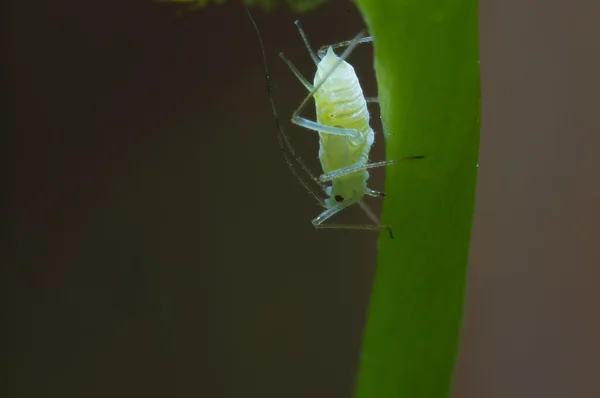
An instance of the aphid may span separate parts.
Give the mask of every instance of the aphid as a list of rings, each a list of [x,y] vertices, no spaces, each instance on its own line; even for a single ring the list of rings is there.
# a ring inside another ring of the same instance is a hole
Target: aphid
[[[410,156],[399,159],[372,163],[368,163],[369,153],[374,140],[374,132],[369,123],[370,118],[366,102],[377,102],[377,99],[365,98],[353,67],[345,61],[357,44],[372,41],[371,37],[366,37],[363,30],[352,40],[323,47],[316,55],[299,23],[295,22],[304,43],[317,68],[313,85],[308,82],[291,62],[280,52],[280,56],[309,92],[292,115],[291,121],[295,124],[318,133],[320,142],[319,157],[323,172],[317,179],[295,152],[282,128],[276,111],[262,40],[255,24],[252,20],[258,34],[265,66],[268,92],[279,135],[280,147],[291,170],[301,183],[317,200],[326,209],[311,221],[315,228],[353,229],[379,231],[386,228],[393,238],[391,226],[381,225],[378,219],[367,205],[362,200],[365,195],[376,197],[385,197],[383,193],[371,189],[366,185],[370,174],[366,169],[385,166],[405,160],[420,159],[424,156]],[[353,204],[358,204],[375,225],[324,223],[330,218]],[[312,180],[321,187],[327,197],[323,198],[298,174],[286,152],[286,148]],[[300,115],[312,97],[315,101],[317,121],[308,120]],[[346,46],[345,51],[338,57],[332,49]]]

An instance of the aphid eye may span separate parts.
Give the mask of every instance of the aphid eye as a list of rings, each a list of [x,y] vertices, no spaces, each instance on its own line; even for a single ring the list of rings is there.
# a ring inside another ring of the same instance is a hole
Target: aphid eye
[[[334,199],[338,202],[341,202],[345,199],[340,195],[335,195]]]

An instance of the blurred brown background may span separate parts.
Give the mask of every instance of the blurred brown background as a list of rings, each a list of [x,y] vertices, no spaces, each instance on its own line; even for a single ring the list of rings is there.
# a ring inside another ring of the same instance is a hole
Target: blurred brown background
[[[455,397],[575,397],[600,397],[600,307],[600,177],[600,163],[597,151],[600,141],[599,95],[600,91],[600,27],[597,22],[600,11],[600,3],[589,1],[482,0],[480,4],[480,52],[482,79],[482,127],[476,209],[472,237],[470,270],[462,346],[456,380]]]
[[[10,335],[5,375],[14,397],[350,397],[375,257],[375,236],[360,232],[314,231],[309,222],[320,210],[289,173],[278,150],[256,35],[243,9],[235,2],[176,18],[175,7],[142,1],[89,2],[58,0],[49,3],[11,2],[3,13],[3,77],[8,115],[3,121],[9,141],[6,157],[10,189],[6,197],[11,236],[6,284]],[[586,1],[509,1],[481,1],[481,54],[483,97],[483,122],[480,170],[465,327],[455,386],[455,397],[596,397],[600,331],[599,292],[594,288],[600,277],[598,160],[600,121],[597,115],[600,61],[598,6]],[[299,17],[283,10],[267,14],[253,11],[264,38],[281,117],[287,119],[305,91],[276,55],[281,50],[309,77],[313,67],[292,22]],[[300,17],[314,47],[352,37],[363,25],[353,5],[345,1],[335,1]],[[352,58],[367,95],[376,95],[370,46],[360,47]],[[287,127],[298,151],[316,168],[317,139],[311,132]],[[356,208],[342,217],[347,221],[363,219]],[[374,172],[374,186],[382,186],[382,174]],[[381,139],[373,157],[383,157]]]

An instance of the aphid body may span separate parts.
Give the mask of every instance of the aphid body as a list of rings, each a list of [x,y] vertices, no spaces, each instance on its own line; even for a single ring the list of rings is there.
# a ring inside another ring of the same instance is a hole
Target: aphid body
[[[317,123],[328,126],[333,126],[351,129],[357,132],[352,135],[338,135],[319,132],[320,141],[319,158],[324,174],[351,166],[363,166],[367,164],[369,152],[374,140],[374,132],[369,123],[370,117],[365,98],[357,76],[352,65],[342,60],[341,62],[326,79],[314,95],[316,110]],[[349,204],[358,202],[368,191],[367,184],[369,173],[365,168],[355,172],[340,176],[331,181],[331,186],[326,189],[328,197],[324,202],[329,209],[341,202]],[[316,87],[335,66],[339,59],[330,46],[326,54],[318,63],[314,81]]]
[[[387,229],[392,237],[391,226],[381,225],[378,219],[362,200],[363,196],[385,197],[383,193],[368,189],[369,168],[380,167],[406,160],[420,159],[424,156],[410,156],[399,159],[368,163],[369,153],[374,141],[374,132],[370,125],[370,118],[366,102],[378,102],[377,98],[365,98],[354,68],[345,60],[358,44],[372,41],[371,37],[365,37],[362,31],[352,40],[338,43],[321,48],[317,55],[311,47],[298,21],[296,23],[303,41],[317,68],[313,85],[308,82],[291,62],[281,52],[280,55],[298,79],[309,91],[292,116],[291,121],[295,124],[318,133],[320,138],[319,159],[324,173],[318,177],[314,176],[294,150],[280,123],[272,95],[272,91],[264,49],[258,29],[250,16],[256,30],[261,47],[265,69],[269,98],[279,134],[280,148],[290,169],[300,182],[325,210],[311,221],[315,228],[353,229],[377,231]],[[375,225],[359,224],[338,224],[324,223],[331,217],[353,204],[358,204]],[[327,196],[325,199],[302,178],[292,163],[293,157],[314,183],[318,184]],[[317,121],[312,121],[299,115],[312,98],[315,102]],[[334,48],[347,47],[339,57],[333,52]]]

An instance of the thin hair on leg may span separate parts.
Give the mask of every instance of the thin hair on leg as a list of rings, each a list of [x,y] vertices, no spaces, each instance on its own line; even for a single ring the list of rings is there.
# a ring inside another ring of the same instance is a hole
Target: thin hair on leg
[[[318,229],[334,229],[357,230],[361,230],[368,231],[379,232],[383,230],[387,230],[391,239],[394,239],[393,231],[391,226],[381,225],[354,224],[321,224],[313,226]]]
[[[338,229],[357,230],[380,231],[384,229],[389,231],[390,236],[393,240],[393,235],[391,226],[379,225],[379,222],[377,218],[369,208],[366,210],[362,207],[366,205],[361,201],[356,202],[340,203],[332,207],[325,210],[315,218],[312,221],[313,226],[318,229]],[[325,224],[324,222],[341,211],[357,202],[359,204],[376,225],[358,224]]]

